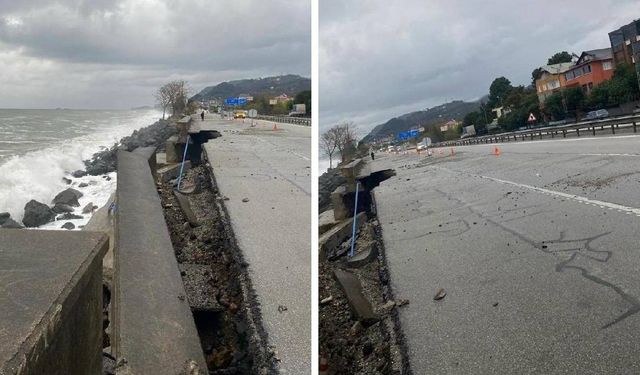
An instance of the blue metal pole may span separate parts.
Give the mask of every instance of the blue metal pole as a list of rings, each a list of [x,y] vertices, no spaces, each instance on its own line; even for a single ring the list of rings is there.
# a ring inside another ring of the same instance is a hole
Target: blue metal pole
[[[354,257],[355,241],[355,235],[357,224],[357,212],[358,202],[359,184],[359,180],[356,185],[355,201],[354,208],[353,222],[352,231],[352,237],[351,244],[350,257]]]
[[[185,162],[186,158],[187,152],[190,136],[188,135],[187,135],[183,157],[179,175],[178,180],[178,184],[177,188],[179,192],[181,184],[181,183],[184,167]]]

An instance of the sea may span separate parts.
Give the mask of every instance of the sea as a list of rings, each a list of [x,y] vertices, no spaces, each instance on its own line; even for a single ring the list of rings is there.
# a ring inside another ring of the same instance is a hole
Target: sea
[[[108,174],[108,179],[103,176],[87,176],[80,178],[72,178],[71,172],[84,168],[83,160],[90,159],[94,153],[110,147],[123,137],[130,135],[133,131],[152,124],[162,117],[162,113],[154,109],[126,110],[27,109],[0,109],[0,212],[9,212],[14,220],[21,222],[25,205],[31,198],[43,203],[50,204],[55,195],[69,186],[83,192],[83,197],[79,199],[80,204],[75,213],[80,215],[83,207],[90,202],[100,207],[104,205],[115,190],[117,177],[115,172]],[[39,229],[58,229],[67,221],[73,222],[77,228],[90,220],[90,214],[86,214],[82,219],[59,221],[44,225]],[[63,181],[63,177],[72,179],[71,186]],[[87,183],[87,187],[79,188],[82,182]]]

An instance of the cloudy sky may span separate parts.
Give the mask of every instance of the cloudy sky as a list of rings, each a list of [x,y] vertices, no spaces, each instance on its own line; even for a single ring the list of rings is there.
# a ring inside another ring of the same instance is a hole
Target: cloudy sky
[[[503,75],[516,84],[530,84],[532,69],[541,65],[556,52],[564,50],[578,54],[582,51],[610,46],[607,33],[640,17],[640,0],[582,0],[576,1],[540,0],[411,0],[399,1],[377,0],[321,0],[320,4],[319,73],[320,127],[324,129],[338,122],[353,121],[364,136],[373,126],[399,115],[437,105],[453,99],[472,100],[485,95],[492,80]]]
[[[309,77],[311,73],[311,1],[265,0],[104,0],[0,0],[0,108],[123,108],[153,104],[152,94],[159,85],[171,79],[186,79],[195,92],[209,85],[232,79],[252,78],[291,73]]]

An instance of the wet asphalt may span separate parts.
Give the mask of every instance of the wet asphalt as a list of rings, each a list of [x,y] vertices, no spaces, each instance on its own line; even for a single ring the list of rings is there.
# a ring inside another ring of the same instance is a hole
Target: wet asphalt
[[[393,290],[396,298],[406,298],[411,302],[399,310],[412,368],[415,374],[627,374],[640,372],[640,209],[640,136],[619,136],[458,147],[439,150],[432,156],[378,154],[371,166],[373,170],[392,168],[398,173],[374,190]],[[433,297],[440,288],[446,289],[446,297],[436,302]],[[501,154],[494,155],[496,145]]]
[[[226,197],[224,203],[228,211],[238,245],[248,265],[249,273],[260,307],[263,324],[268,336],[268,344],[272,346],[279,362],[280,374],[297,374],[310,373],[311,355],[311,271],[310,267],[311,213],[311,128],[295,125],[277,124],[275,131],[272,122],[257,121],[255,127],[251,127],[251,121],[213,119],[197,124],[203,129],[218,130],[223,136],[209,141],[205,146],[221,195]]]

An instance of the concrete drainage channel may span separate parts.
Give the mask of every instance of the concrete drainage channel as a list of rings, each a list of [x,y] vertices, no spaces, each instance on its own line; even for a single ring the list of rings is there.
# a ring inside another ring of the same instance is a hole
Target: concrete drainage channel
[[[358,373],[363,374],[411,374],[397,311],[410,301],[395,300],[390,284],[380,229],[375,213],[375,196],[373,189],[383,181],[396,174],[393,170],[368,172],[361,161],[357,160],[340,169],[347,183],[339,186],[331,195],[333,209],[323,212],[320,217],[319,262],[319,305],[321,370],[328,374]],[[353,257],[347,256],[351,247],[355,190],[356,186],[360,187],[357,208],[355,253]]]
[[[260,314],[247,272],[246,265],[237,246],[224,203],[224,198],[218,194],[214,177],[206,166],[200,165],[186,171],[181,184],[181,193],[174,191],[175,180],[159,183],[158,189],[161,199],[166,221],[178,264],[205,356],[205,360],[210,374],[275,374],[275,360],[266,343],[266,335],[260,321]]]

